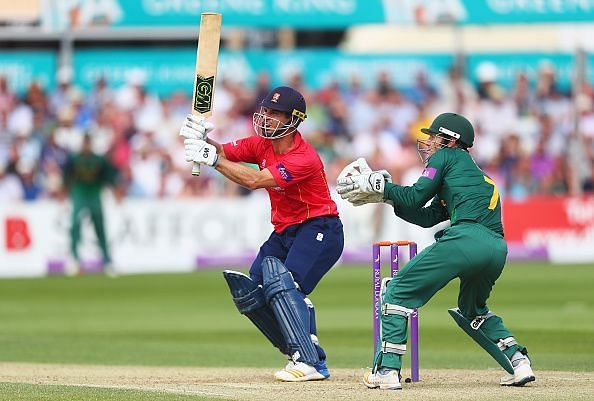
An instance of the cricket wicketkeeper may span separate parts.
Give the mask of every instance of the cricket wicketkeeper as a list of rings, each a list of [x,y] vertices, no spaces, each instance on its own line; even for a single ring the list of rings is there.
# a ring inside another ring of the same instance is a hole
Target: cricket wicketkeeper
[[[436,242],[425,249],[409,262],[387,286],[382,302],[381,331],[381,345],[375,357],[373,369],[364,376],[364,383],[368,388],[401,389],[400,377],[401,359],[406,352],[407,334],[407,320],[414,308],[422,307],[438,291],[455,278],[460,278],[458,307],[448,310],[458,325],[492,356],[510,374],[499,381],[501,385],[521,386],[535,380],[526,348],[518,343],[510,331],[505,327],[501,318],[489,310],[486,303],[495,282],[502,272],[506,261],[507,249],[501,219],[501,203],[495,183],[477,166],[468,151],[474,141],[474,131],[470,122],[462,116],[452,113],[445,113],[436,117],[430,127],[421,130],[429,139],[418,141],[418,151],[425,165],[422,175],[413,186],[402,186],[392,183],[390,175],[385,171],[371,171],[364,159],[359,159],[345,168],[339,177],[337,191],[342,197],[355,205],[385,202],[393,205],[396,216],[421,227],[429,227],[450,219],[450,227],[435,234]]]
[[[250,277],[236,271],[225,271],[224,275],[239,312],[247,316],[275,347],[288,357],[289,361],[285,368],[275,373],[276,378],[283,381],[325,380],[330,375],[326,365],[326,355],[319,343],[316,332],[314,306],[307,296],[341,256],[344,243],[343,229],[335,202],[331,199],[323,164],[315,149],[302,138],[296,127],[306,118],[306,103],[300,92],[288,87],[279,87],[272,90],[262,101],[260,111],[253,114],[253,124],[256,135],[221,145],[206,136],[214,126],[189,114],[179,134],[185,138],[186,161],[211,166],[232,181],[250,189],[265,188],[269,194],[271,206],[271,221],[275,229],[261,248],[249,271]],[[258,164],[258,171],[239,162]]]

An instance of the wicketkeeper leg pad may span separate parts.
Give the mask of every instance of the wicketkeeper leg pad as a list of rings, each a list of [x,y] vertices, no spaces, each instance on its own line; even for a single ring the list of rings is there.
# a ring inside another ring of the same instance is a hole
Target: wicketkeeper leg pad
[[[259,286],[246,275],[239,272],[229,270],[225,270],[223,274],[226,280],[232,295],[235,304],[240,313],[246,316],[265,336],[270,342],[284,354],[289,355],[289,350],[273,311],[267,304],[262,287]]]
[[[263,286],[265,296],[267,301],[274,313],[289,349],[292,359],[296,362],[302,362],[313,366],[319,362],[318,353],[310,335],[310,314],[306,303],[303,297],[299,292],[291,274],[279,259],[272,257],[265,257],[262,262]]]
[[[385,303],[385,297],[388,285],[392,278],[383,278],[380,289],[380,305],[381,317],[379,331],[378,348],[376,351],[372,373],[376,373],[380,367],[388,367],[394,369],[400,370],[401,366],[401,357],[406,354],[407,348],[407,333],[406,335],[408,319],[414,310],[400,305]]]
[[[452,308],[448,310],[448,312],[460,327],[480,346],[484,349],[510,374],[514,374],[514,370],[509,358],[502,352],[507,348],[517,344],[512,337],[506,339],[500,340],[500,344],[496,344],[487,337],[481,329],[481,325],[488,319],[496,315],[490,313],[484,316],[478,316],[472,320],[468,319],[460,313],[459,308]]]

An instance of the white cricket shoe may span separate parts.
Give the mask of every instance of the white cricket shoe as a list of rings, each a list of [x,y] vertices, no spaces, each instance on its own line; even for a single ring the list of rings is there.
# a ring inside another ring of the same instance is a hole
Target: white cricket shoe
[[[514,375],[509,374],[501,378],[500,385],[505,386],[522,386],[530,382],[535,381],[535,376],[531,368],[530,360],[527,357],[519,361],[518,365],[514,367]]]
[[[108,262],[103,264],[103,271],[106,276],[111,278],[115,278],[119,276],[118,275],[114,269],[113,265],[110,263]]]
[[[324,361],[320,361],[317,368],[314,366],[306,364],[302,362],[294,362],[290,361],[283,370],[277,371],[274,375],[277,380],[288,382],[295,382],[319,380],[323,380],[329,377],[330,375]]]
[[[381,390],[401,390],[402,388],[400,381],[400,373],[397,369],[381,368],[375,373],[371,370],[364,375],[363,380],[364,384],[369,388],[378,388]]]
[[[68,258],[64,267],[64,274],[67,276],[72,277],[77,276],[81,274],[81,268],[80,264],[77,259],[72,258]]]

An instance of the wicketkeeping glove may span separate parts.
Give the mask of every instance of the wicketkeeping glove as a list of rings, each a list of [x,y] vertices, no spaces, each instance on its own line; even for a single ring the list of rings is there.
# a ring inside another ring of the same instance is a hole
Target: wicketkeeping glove
[[[345,167],[338,176],[337,180],[344,178],[351,175],[358,175],[362,174],[371,173],[372,171],[367,162],[364,158],[359,158],[352,162]]]
[[[341,198],[347,200],[355,206],[358,206],[369,203],[377,203],[384,202],[383,194],[386,181],[392,182],[391,176],[385,169],[364,174],[354,175],[343,177],[339,177],[337,181],[337,191],[341,196]]]
[[[207,143],[206,141],[202,140],[189,138],[184,140],[185,154],[185,160],[188,162],[194,162],[208,165],[214,167],[218,164],[219,159],[219,155],[217,154],[216,147]]]

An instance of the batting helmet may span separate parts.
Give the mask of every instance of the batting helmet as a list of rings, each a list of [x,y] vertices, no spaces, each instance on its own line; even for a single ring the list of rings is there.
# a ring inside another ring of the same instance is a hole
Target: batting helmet
[[[275,139],[285,136],[294,132],[299,124],[306,118],[306,104],[303,95],[293,88],[282,86],[274,89],[268,93],[261,103],[261,107],[259,112],[254,113],[253,118],[253,125],[257,134],[266,138]],[[289,121],[282,122],[265,114],[263,108],[265,108],[284,112],[291,117]]]

